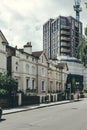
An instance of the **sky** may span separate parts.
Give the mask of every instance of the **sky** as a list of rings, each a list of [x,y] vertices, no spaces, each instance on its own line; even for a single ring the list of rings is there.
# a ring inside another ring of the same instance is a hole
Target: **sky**
[[[61,15],[62,16],[71,16],[76,17],[75,12],[73,9],[74,1],[75,0],[0,0],[0,29],[6,38],[9,44],[10,45],[14,47],[17,45],[18,48],[23,48],[23,47],[26,43],[31,41],[33,51],[39,51],[43,49],[43,24],[50,18],[55,18]],[[85,27],[87,20],[87,10],[84,3],[87,2],[87,0],[82,0],[81,3],[82,11],[80,14],[80,20],[83,24],[83,31]]]

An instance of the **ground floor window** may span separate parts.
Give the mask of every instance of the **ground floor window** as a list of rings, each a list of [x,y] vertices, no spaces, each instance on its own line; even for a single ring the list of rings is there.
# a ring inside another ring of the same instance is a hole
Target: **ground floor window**
[[[32,89],[36,88],[35,87],[35,80],[33,78],[32,83]]]
[[[29,79],[26,79],[26,89],[30,88],[29,87]]]
[[[42,91],[45,91],[45,81],[42,81]]]

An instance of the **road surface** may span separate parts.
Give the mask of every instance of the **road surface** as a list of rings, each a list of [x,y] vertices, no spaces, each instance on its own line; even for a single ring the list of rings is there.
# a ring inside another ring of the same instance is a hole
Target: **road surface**
[[[3,115],[2,120],[0,122],[0,130],[87,130],[87,99],[83,99],[85,100],[81,101],[65,104],[59,105],[48,107],[38,109],[27,111],[11,114],[7,115]]]

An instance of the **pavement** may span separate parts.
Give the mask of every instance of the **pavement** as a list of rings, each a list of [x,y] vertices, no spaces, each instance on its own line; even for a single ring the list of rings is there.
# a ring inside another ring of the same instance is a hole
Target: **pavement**
[[[83,100],[82,99],[76,100],[78,99],[74,100],[68,100],[55,102],[47,103],[36,105],[23,106],[15,107],[17,108],[5,109],[3,111],[3,115],[11,114],[14,113],[26,111],[31,110],[37,109],[45,107],[48,107],[56,105],[60,105],[74,102],[79,101]]]

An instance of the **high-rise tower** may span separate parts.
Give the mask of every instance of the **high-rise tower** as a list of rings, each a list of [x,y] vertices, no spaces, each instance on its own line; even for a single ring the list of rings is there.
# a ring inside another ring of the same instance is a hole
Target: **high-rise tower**
[[[82,23],[76,19],[70,16],[68,17],[60,16],[55,19],[51,19],[46,22],[43,26],[43,49],[48,59],[55,59],[58,57],[56,56],[64,55],[74,57],[76,57],[77,49],[77,47],[81,40],[82,36]]]

